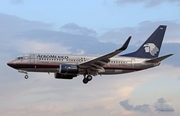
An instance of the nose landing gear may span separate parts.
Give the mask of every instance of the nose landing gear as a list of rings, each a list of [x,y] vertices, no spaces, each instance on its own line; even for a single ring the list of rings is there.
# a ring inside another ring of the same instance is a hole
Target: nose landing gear
[[[24,77],[26,79],[28,79],[29,78],[28,73],[27,71],[22,70],[18,70],[18,72],[26,74]]]
[[[29,76],[27,74],[23,77],[26,79],[28,79]]]

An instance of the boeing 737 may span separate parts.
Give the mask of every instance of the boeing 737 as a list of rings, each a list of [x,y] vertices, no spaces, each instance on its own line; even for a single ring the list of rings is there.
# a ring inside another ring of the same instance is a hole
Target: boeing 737
[[[102,75],[119,74],[133,72],[142,70],[154,67],[160,65],[161,61],[174,54],[163,55],[165,56],[158,57],[166,29],[166,25],[160,25],[154,32],[140,47],[137,51],[130,53],[118,56],[118,54],[125,50],[127,48],[131,38],[131,35],[122,46],[122,47],[114,51],[104,55],[100,56],[83,55],[61,54],[44,54],[39,53],[22,55],[7,63],[7,65],[13,68],[18,70],[18,72],[25,73],[25,79],[28,79],[28,72],[41,72],[54,73],[54,77],[57,79],[74,79],[72,78],[79,76],[77,75],[82,75],[84,76],[83,83],[86,84],[90,81],[91,81],[93,76]]]

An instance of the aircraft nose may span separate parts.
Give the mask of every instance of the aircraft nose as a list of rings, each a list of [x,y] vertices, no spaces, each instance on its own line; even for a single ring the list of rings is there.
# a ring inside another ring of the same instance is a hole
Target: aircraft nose
[[[7,65],[11,67],[13,67],[14,63],[12,62],[8,62]]]

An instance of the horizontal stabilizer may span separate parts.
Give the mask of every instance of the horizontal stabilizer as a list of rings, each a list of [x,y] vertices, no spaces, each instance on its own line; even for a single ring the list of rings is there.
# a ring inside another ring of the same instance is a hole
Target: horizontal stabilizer
[[[173,55],[174,54],[170,54],[163,56],[149,60],[145,61],[148,63],[156,63],[160,62],[165,59]]]

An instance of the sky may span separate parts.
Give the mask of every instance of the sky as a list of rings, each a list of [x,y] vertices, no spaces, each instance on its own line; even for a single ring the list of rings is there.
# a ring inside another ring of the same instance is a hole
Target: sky
[[[78,116],[80,115],[87,116],[97,115],[110,116],[180,116],[180,63],[179,61],[180,57],[179,51],[180,47],[180,0],[97,0],[86,1],[84,0],[38,0],[34,1],[30,0],[1,0],[0,3],[0,76],[0,115],[5,116],[10,116],[14,115],[19,116],[37,116],[42,115],[47,116],[51,115],[56,116]],[[38,73],[29,73],[29,79],[25,80],[24,75],[7,66],[7,62],[12,60],[19,55],[33,53],[48,53],[71,54],[105,54],[114,50],[120,47],[131,34],[132,39],[128,48],[122,54],[135,51],[150,35],[159,25],[167,25],[167,28],[160,54],[160,55],[175,54],[162,62],[160,66],[143,71],[119,75],[99,76],[93,77],[92,81],[85,85],[82,82],[83,76],[79,76],[71,80],[58,80],[54,78],[54,74]],[[165,110],[163,112],[160,106],[163,106]]]

